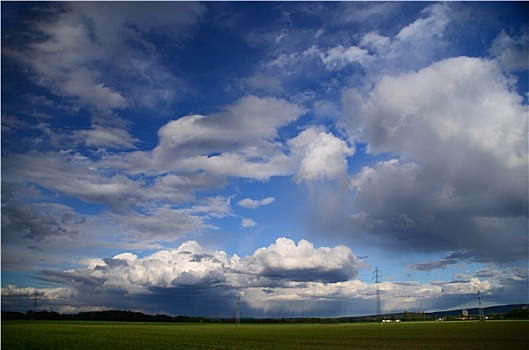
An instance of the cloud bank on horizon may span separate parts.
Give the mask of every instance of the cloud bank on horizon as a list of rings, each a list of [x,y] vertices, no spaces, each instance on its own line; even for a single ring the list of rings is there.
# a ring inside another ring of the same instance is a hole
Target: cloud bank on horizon
[[[384,312],[474,307],[478,289],[487,304],[528,303],[528,84],[529,26],[524,3],[445,3],[313,2],[289,3],[93,2],[5,3],[2,8],[2,309],[25,311],[32,307],[31,297],[37,290],[41,306],[63,312],[122,308],[144,312],[233,317],[236,296],[242,296],[244,316],[264,317],[361,315],[375,313],[375,292],[371,272],[376,265],[383,271],[382,295]]]

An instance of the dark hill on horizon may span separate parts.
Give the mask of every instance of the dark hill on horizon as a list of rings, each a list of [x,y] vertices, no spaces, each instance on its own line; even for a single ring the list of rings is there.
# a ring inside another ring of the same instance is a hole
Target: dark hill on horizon
[[[508,305],[502,305],[487,307],[483,308],[485,315],[496,314],[504,314],[512,310],[528,308],[529,304],[512,304]],[[427,316],[438,317],[457,316],[462,314],[462,309],[454,309],[456,310],[440,311],[426,313]],[[467,310],[469,315],[479,315],[479,308],[470,308],[465,310]]]
[[[494,315],[501,315],[506,314],[513,310],[525,309],[529,309],[529,304],[511,304],[507,305],[501,305],[485,307],[483,308],[485,316]],[[440,318],[461,316],[463,309],[456,309],[437,311],[422,313],[424,312],[409,312],[415,315],[419,315],[431,318]],[[398,319],[404,319],[404,312],[400,313],[384,313],[380,316],[387,319],[393,318]],[[358,319],[376,319],[378,315],[365,315],[367,316],[347,317],[343,317],[349,319],[349,318]],[[470,316],[479,315],[479,308],[467,308],[468,315]]]

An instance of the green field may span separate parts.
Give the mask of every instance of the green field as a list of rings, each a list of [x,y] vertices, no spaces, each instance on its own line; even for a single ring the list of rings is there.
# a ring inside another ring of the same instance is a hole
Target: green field
[[[510,349],[529,349],[529,321],[516,321],[414,322],[391,324],[361,323],[327,324],[242,324],[238,327],[234,324],[202,324],[91,322],[83,321],[74,322],[63,321],[2,321],[2,349],[43,349],[78,349],[210,349],[397,349]]]

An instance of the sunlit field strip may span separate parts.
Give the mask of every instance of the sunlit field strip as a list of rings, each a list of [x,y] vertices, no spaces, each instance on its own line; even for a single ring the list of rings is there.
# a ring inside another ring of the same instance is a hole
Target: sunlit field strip
[[[481,349],[529,349],[529,321],[492,321],[482,322],[476,321],[454,322],[411,322],[396,324],[275,324],[271,325],[255,324],[179,324],[100,322],[34,321],[2,321],[2,349],[164,349]]]

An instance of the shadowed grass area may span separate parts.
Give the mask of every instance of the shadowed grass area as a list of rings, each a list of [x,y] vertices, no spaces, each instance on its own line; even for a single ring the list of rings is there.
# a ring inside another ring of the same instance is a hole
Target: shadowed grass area
[[[92,349],[267,349],[480,349],[529,349],[529,321],[521,321],[411,322],[396,324],[265,324],[242,324],[238,326],[231,324],[171,324],[101,322],[35,321],[2,321],[2,349]]]

